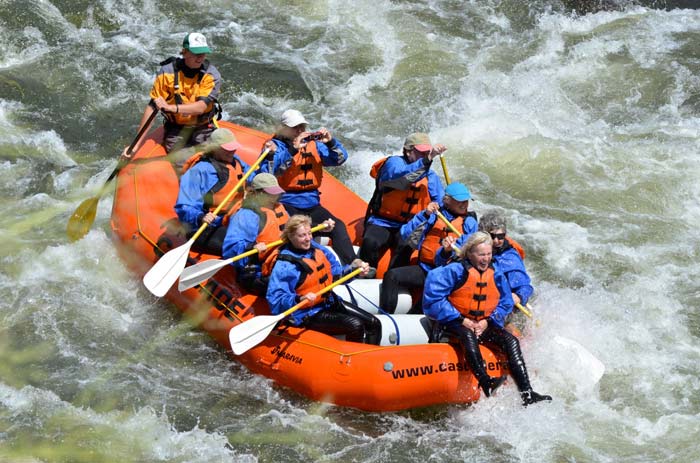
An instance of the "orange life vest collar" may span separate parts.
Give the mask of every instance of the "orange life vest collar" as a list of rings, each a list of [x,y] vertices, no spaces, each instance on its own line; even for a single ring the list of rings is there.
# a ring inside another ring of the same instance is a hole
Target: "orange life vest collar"
[[[488,318],[498,305],[500,298],[500,293],[496,285],[494,276],[495,272],[492,264],[483,272],[480,272],[466,260],[462,262],[465,270],[464,281],[458,283],[458,285],[448,297],[449,302],[465,317],[477,321]]]

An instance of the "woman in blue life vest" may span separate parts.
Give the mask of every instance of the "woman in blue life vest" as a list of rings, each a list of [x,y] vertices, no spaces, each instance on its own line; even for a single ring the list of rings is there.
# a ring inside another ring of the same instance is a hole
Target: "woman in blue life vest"
[[[308,305],[292,313],[287,320],[288,323],[332,335],[345,335],[346,340],[371,344],[378,344],[381,339],[381,324],[377,318],[368,313],[351,311],[344,307],[334,294],[330,292],[319,295],[319,291],[353,268],[362,268],[365,274],[369,269],[368,264],[356,258],[351,265],[342,266],[333,253],[314,241],[311,232],[311,218],[303,215],[294,215],[289,218],[282,236],[288,243],[278,250],[272,251],[277,256],[272,256],[265,264],[271,263],[272,267],[269,273],[269,281],[266,295],[272,314],[279,314],[298,304],[304,299],[309,301]],[[263,273],[268,273],[264,267]]]
[[[493,243],[489,235],[483,232],[474,232],[460,250],[465,259],[430,270],[426,278],[423,303],[423,309],[426,315],[440,324],[447,334],[456,337],[464,348],[466,358],[485,395],[489,397],[495,389],[501,385],[506,377],[492,378],[487,374],[479,348],[480,341],[496,344],[507,355],[509,370],[520,392],[523,405],[526,406],[544,400],[551,401],[551,396],[539,394],[532,389],[518,339],[504,329],[505,318],[512,312],[513,304],[510,287],[505,276],[492,265],[492,249]]]
[[[506,277],[512,292],[512,297],[515,304],[519,304],[526,305],[533,293],[534,289],[531,284],[531,280],[527,272],[522,258],[507,236],[506,220],[504,215],[494,210],[485,213],[479,222],[478,229],[489,234],[493,241],[493,258],[497,267]]]
[[[348,153],[340,141],[333,137],[328,129],[322,128],[315,132],[307,132],[308,123],[300,111],[290,109],[283,112],[274,137],[263,146],[272,153],[260,167],[259,171],[270,173],[277,177],[280,185],[285,191],[280,200],[290,215],[301,214],[311,216],[314,226],[320,224],[329,219],[334,220],[335,226],[332,230],[319,233],[330,238],[332,246],[343,264],[348,264],[357,258],[353,245],[344,222],[335,216],[321,204],[320,187],[323,179],[324,167],[341,166],[348,158]]]
[[[224,223],[224,218],[236,210],[243,198],[244,192],[242,187],[222,208],[217,216],[212,213],[217,208],[250,167],[234,153],[241,147],[231,130],[220,128],[214,131],[205,151],[194,155],[186,162],[180,184],[178,196],[174,208],[181,223],[185,226],[188,237],[192,236],[205,221],[209,225],[193,244],[193,250],[221,256],[223,243],[227,228]]]
[[[413,216],[427,207],[430,202],[442,203],[444,189],[437,174],[430,169],[434,158],[445,152],[447,148],[441,144],[432,145],[429,136],[424,133],[412,133],[405,139],[402,155],[390,156],[381,159],[374,164],[370,173],[376,184],[374,193],[368,205],[362,244],[359,253],[360,257],[374,267],[378,264],[382,251],[388,248],[394,248],[390,268],[408,265],[412,249],[400,240],[400,230]]]
[[[390,313],[394,312],[398,299],[398,295],[401,289],[412,289],[423,288],[426,274],[435,267],[435,256],[443,240],[449,236],[456,237],[447,224],[442,221],[435,212],[440,211],[446,219],[450,221],[451,225],[464,236],[468,236],[477,231],[477,216],[473,211],[469,211],[469,202],[471,194],[467,186],[457,181],[446,186],[442,207],[436,202],[431,202],[426,209],[418,213],[406,224],[400,228],[401,239],[418,251],[418,264],[391,268],[384,275],[381,287],[380,300],[380,307]],[[410,313],[422,313],[421,306],[422,298],[413,304]]]

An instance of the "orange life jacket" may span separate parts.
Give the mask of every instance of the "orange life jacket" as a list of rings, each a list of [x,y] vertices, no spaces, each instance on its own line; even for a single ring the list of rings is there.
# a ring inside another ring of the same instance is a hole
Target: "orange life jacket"
[[[321,289],[333,282],[333,276],[331,270],[331,263],[321,249],[314,248],[313,257],[309,258],[308,257],[300,258],[287,254],[281,253],[279,248],[275,248],[262,265],[262,276],[269,277],[277,261],[282,260],[296,264],[300,271],[300,276],[295,289],[297,294],[302,296],[310,292],[318,293]],[[325,293],[317,298],[314,304],[315,306],[322,302],[327,298],[329,293]]]
[[[441,219],[437,218],[435,223],[428,231],[425,236],[423,241],[420,246],[418,259],[422,262],[431,266],[435,266],[434,258],[441,245],[442,239],[448,236],[452,236],[458,238],[451,230]],[[461,232],[464,223],[465,217],[461,216],[456,216],[451,222],[455,229]],[[471,210],[468,214],[475,214]]]
[[[208,71],[211,63],[206,59],[197,71],[195,76],[189,77],[184,72],[185,65],[183,59],[171,56],[160,63],[160,66],[166,66],[172,63],[172,83],[166,75],[170,73],[168,68],[165,74],[161,74],[156,78],[165,80],[162,84],[168,87],[168,93],[172,96],[161,95],[171,104],[181,105],[196,102],[201,95],[199,89],[203,79],[209,73],[209,79],[215,79]],[[164,117],[170,122],[174,124],[188,126],[197,126],[209,123],[216,117],[220,119],[222,109],[217,100],[210,95],[207,96],[212,102],[208,104],[206,113],[196,116],[187,116],[181,113],[164,113]]]
[[[524,248],[516,241],[512,238],[512,237],[508,236],[506,238],[506,242],[510,244],[518,253],[523,261],[525,258],[526,254]]]
[[[244,175],[242,164],[234,157],[231,163],[221,162],[199,152],[188,158],[183,167],[183,173],[190,169],[199,162],[207,162],[211,163],[215,170],[219,181],[206,193],[203,199],[205,210],[212,212],[220,205],[229,193]],[[224,224],[228,223],[228,218],[240,208],[242,200],[244,196],[244,188],[239,188],[239,190],[231,199],[220,211],[218,215],[225,216],[224,220]]]
[[[279,185],[286,191],[290,191],[294,192],[315,190],[319,188],[321,184],[323,175],[323,166],[322,161],[317,149],[316,141],[309,141],[306,145],[300,148],[292,158],[292,163],[278,178]]]
[[[278,240],[289,217],[283,205],[278,203],[273,209],[265,208],[260,208],[260,211],[264,213],[266,217],[266,221],[264,226],[259,232],[256,239],[256,242],[261,243],[269,243]],[[272,249],[269,249],[261,253],[260,252],[258,258],[261,263],[271,254]]]
[[[392,189],[387,189],[382,192],[378,186],[369,205],[370,212],[383,218],[403,223],[407,223],[414,215],[427,207],[431,200],[428,188],[428,179],[427,176],[412,184],[406,190]],[[378,179],[381,169],[388,158],[388,156],[375,162],[370,170],[370,174],[373,178]]]
[[[495,283],[493,266],[491,265],[482,273],[472,266],[467,260],[461,262],[465,269],[465,281],[453,290],[453,291],[448,297],[449,302],[465,317],[477,321],[488,318],[498,305],[500,297],[500,293]]]

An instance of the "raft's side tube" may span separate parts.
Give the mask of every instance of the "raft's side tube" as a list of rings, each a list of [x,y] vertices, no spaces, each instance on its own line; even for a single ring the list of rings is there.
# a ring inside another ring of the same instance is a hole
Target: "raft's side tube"
[[[352,302],[364,310],[374,314],[380,313],[378,309],[381,286],[382,279],[363,279],[357,278],[346,285],[339,286],[334,289],[334,293],[345,301]],[[397,301],[397,306],[394,314],[406,314],[410,311],[412,304],[412,297],[406,290],[400,290]]]
[[[431,327],[428,318],[424,315],[414,315],[402,314],[400,315],[376,315],[382,325],[382,335],[380,345],[385,346],[405,345],[410,345],[427,344],[429,341],[429,334]],[[398,325],[398,335],[396,329]]]

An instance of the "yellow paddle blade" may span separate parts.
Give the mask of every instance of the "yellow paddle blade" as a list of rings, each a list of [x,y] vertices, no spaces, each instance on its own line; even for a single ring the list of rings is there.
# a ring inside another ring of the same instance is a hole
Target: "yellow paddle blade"
[[[66,232],[68,237],[71,242],[79,240],[86,235],[95,219],[99,197],[91,197],[81,203],[68,220]]]

